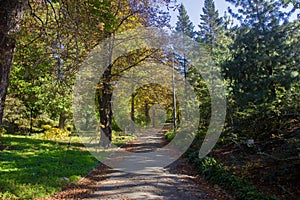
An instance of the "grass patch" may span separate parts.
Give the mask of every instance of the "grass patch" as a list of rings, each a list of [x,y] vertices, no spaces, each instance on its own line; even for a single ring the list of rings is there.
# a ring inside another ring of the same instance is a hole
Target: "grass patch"
[[[43,133],[30,136],[12,135],[4,134],[0,139],[0,199],[28,199],[48,197],[61,190],[63,186],[77,181],[98,165],[99,161],[86,150],[79,137],[63,137],[56,141],[45,140]],[[120,146],[124,144],[135,137],[134,135],[125,135],[120,132],[112,132],[113,145]]]
[[[172,128],[167,131],[166,132],[164,136],[167,141],[170,142],[171,142],[176,135],[175,136],[174,129]]]
[[[112,138],[112,143],[117,146],[119,147],[125,144],[129,141],[135,138],[135,135],[134,134],[126,135],[122,132],[119,132],[113,131]]]
[[[0,199],[29,199],[47,197],[52,195],[56,192],[61,190],[63,186],[77,181],[98,165],[99,161],[86,150],[79,137],[65,137],[60,139],[59,141],[45,140],[43,134],[41,134],[30,136],[12,135],[4,134],[0,140]],[[134,135],[125,135],[120,132],[112,132],[113,145],[120,146],[124,144],[135,137]]]
[[[61,189],[65,185],[75,182],[95,167],[99,162],[89,152],[85,150],[82,144],[78,142],[56,142],[48,140],[43,140],[32,137],[21,136],[17,135],[3,135],[1,139],[0,164],[0,199],[30,199],[50,196]]]

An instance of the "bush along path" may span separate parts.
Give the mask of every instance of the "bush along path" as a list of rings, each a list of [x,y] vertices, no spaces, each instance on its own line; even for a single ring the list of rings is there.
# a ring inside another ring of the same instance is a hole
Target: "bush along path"
[[[110,168],[104,165],[101,165],[93,171],[84,179],[76,184],[70,185],[61,192],[49,199],[118,199],[187,199],[191,200],[206,199],[234,199],[218,186],[209,184],[202,176],[198,176],[196,168],[189,164],[186,159],[181,158],[167,167],[164,168],[158,167],[150,171],[137,171],[134,173],[129,173]],[[149,131],[149,133],[138,137],[127,144],[120,151],[134,152],[138,155],[144,152],[150,152],[165,145],[164,137],[164,133],[162,132]],[[132,163],[133,168],[136,163]]]
[[[244,179],[239,177],[235,175],[230,171],[225,169],[223,165],[217,162],[214,158],[210,157],[206,157],[200,160],[197,152],[190,150],[186,152],[186,157],[189,159],[190,163],[197,167],[198,173],[204,176],[210,183],[219,185],[221,187],[229,191],[234,195],[236,199],[249,200],[280,200],[276,196],[267,194],[260,191],[253,185]]]

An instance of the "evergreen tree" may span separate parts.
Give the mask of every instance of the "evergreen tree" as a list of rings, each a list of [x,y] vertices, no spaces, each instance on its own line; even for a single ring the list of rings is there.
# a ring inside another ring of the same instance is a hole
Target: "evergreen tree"
[[[179,8],[179,15],[177,16],[178,20],[176,23],[175,31],[176,29],[176,31],[184,34],[192,38],[194,38],[195,33],[194,30],[194,26],[192,22],[190,20],[186,10],[183,4],[181,4]]]
[[[214,0],[205,0],[203,11],[204,12],[200,16],[201,21],[199,27],[200,31],[198,32],[198,36],[197,40],[200,42],[203,42],[206,46],[211,56],[212,54],[213,56],[213,49],[219,36],[222,23],[222,18],[219,17],[219,12],[215,9],[215,5]]]
[[[295,58],[291,48],[285,41],[295,32],[295,27],[288,25],[288,18],[289,14],[282,11],[283,5],[277,0],[265,1],[267,0],[240,1],[226,0],[233,3],[238,7],[240,7],[239,14],[233,14],[236,18],[240,19],[241,26],[238,30],[237,36],[232,47],[233,59],[230,65],[230,69],[227,74],[235,83],[240,83],[241,89],[240,91],[247,93],[258,90],[256,94],[265,93],[255,100],[264,100],[272,101],[276,96],[276,85],[286,85],[289,81],[284,81],[289,76],[290,70],[285,70],[286,66],[290,65]]]
[[[237,34],[231,47],[231,58],[223,68],[226,77],[230,84],[231,92],[229,101],[234,102],[231,112],[235,113],[233,118],[239,119],[234,124],[237,129],[236,132],[244,132],[248,135],[254,133],[256,137],[261,134],[273,128],[272,122],[265,120],[278,117],[287,111],[285,109],[287,105],[283,105],[285,95],[291,88],[293,83],[300,80],[295,76],[297,69],[297,63],[299,63],[299,57],[296,53],[298,48],[297,44],[299,40],[296,34],[299,27],[299,23],[292,23],[288,22],[290,13],[282,11],[284,7],[280,0],[251,0],[247,1],[227,0],[235,5],[239,9],[239,13],[233,13],[233,16],[239,20],[241,25],[237,30]],[[254,127],[249,129],[249,124]]]
[[[179,8],[179,15],[177,16],[178,20],[176,23],[175,31],[179,33],[183,34],[192,38],[194,38],[195,34],[194,30],[194,26],[192,22],[190,20],[186,10],[183,4],[181,4]],[[176,55],[175,58],[176,59],[178,63],[180,63],[179,69],[186,79],[188,67],[188,61],[185,55]]]

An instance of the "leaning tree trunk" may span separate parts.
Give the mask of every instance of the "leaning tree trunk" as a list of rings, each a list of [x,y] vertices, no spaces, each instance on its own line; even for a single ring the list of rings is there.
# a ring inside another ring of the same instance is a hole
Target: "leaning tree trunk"
[[[16,38],[15,34],[18,32],[25,8],[25,0],[0,0],[0,59],[0,126],[2,126],[2,122],[4,114],[5,101],[9,82],[9,78],[12,64],[13,64],[13,58],[16,45]]]

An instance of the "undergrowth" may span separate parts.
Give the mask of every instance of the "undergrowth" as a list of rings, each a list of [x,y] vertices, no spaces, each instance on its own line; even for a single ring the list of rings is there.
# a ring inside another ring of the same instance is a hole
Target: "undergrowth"
[[[185,156],[189,159],[190,163],[196,166],[199,173],[202,175],[213,184],[220,185],[222,188],[233,192],[237,199],[244,200],[278,200],[277,196],[267,194],[260,191],[253,185],[246,180],[237,176],[232,173],[232,171],[226,170],[222,164],[217,162],[214,158],[209,157],[205,157],[201,159],[198,156],[198,152],[190,150],[186,152]]]

